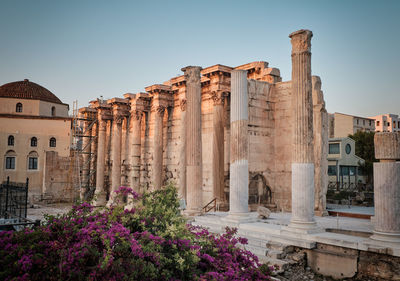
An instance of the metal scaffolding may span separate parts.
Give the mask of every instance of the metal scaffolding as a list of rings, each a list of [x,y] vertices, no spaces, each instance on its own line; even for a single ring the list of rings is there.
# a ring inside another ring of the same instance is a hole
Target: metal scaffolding
[[[74,197],[76,198],[78,193],[80,201],[85,201],[92,198],[95,190],[95,183],[96,175],[95,164],[97,153],[96,149],[93,149],[93,145],[97,140],[97,132],[93,132],[93,130],[97,130],[97,116],[95,111],[85,111],[84,113],[80,113],[78,108],[77,101],[74,101],[73,106],[72,136],[71,141],[71,163],[70,167],[71,173],[71,180],[74,192]]]

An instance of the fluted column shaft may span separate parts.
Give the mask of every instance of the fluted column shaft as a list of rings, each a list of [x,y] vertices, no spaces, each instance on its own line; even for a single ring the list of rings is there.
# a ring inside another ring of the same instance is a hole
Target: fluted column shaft
[[[121,143],[122,127],[123,117],[114,111],[113,114],[112,134],[111,139],[111,144],[112,148],[111,153],[112,166],[111,171],[111,179],[110,198],[109,202],[110,204],[114,203],[115,191],[120,187],[121,183]]]
[[[141,146],[141,124],[143,113],[143,111],[133,110],[135,111],[131,111],[130,130],[130,138],[131,142],[130,149],[130,158],[131,164],[130,177],[131,187],[134,191],[139,192],[140,186],[140,168]]]
[[[231,119],[230,156],[230,185],[229,196],[230,200],[229,204],[230,208],[230,214],[235,214],[248,213],[248,187],[249,183],[248,168],[248,102],[247,79],[247,70],[233,70],[231,74]]]
[[[193,66],[189,66],[183,69],[186,81],[186,96],[187,102],[186,121],[186,166],[187,210],[192,213],[200,212],[203,204],[202,199],[202,160],[201,119],[201,84],[200,75],[201,67]]]
[[[98,111],[98,125],[97,148],[97,153],[96,176],[96,181],[95,200],[96,198],[95,204],[98,206],[105,205],[106,201],[106,192],[104,188],[105,161],[106,136],[106,127],[107,125],[105,120],[101,116],[101,111]]]
[[[178,185],[178,197],[187,200],[186,191],[186,99],[182,99],[180,103],[181,112],[180,129],[180,134],[181,140],[179,156],[179,169],[180,173]]]
[[[374,230],[371,239],[375,240],[400,243],[400,162],[398,162],[400,158],[400,133],[394,133],[389,132],[385,133],[375,133],[375,157],[382,162],[374,163],[374,192],[375,214],[373,221]]]
[[[90,186],[91,186],[95,185],[96,177],[96,171],[95,167],[97,159],[97,154],[96,154],[98,142],[97,143],[98,126],[97,122],[93,124],[91,131],[91,152],[90,157],[91,157],[90,161],[89,172],[89,177]]]
[[[312,84],[311,71],[311,42],[312,32],[307,30],[300,30],[290,34],[292,49],[292,106],[294,117],[293,123],[294,129],[294,139],[292,165],[292,216],[290,226],[296,228],[307,229],[315,227],[314,214],[314,182],[313,119]]]
[[[214,196],[220,201],[225,201],[224,194],[224,92],[215,92],[212,97],[214,102],[213,111],[213,159],[212,163],[213,167],[212,171],[213,173],[213,188]]]
[[[154,106],[152,110],[152,114],[154,114],[154,125],[153,148],[153,187],[156,191],[162,187],[162,180],[163,172],[162,174],[163,162],[163,120],[165,109],[165,107],[160,105],[161,106]]]

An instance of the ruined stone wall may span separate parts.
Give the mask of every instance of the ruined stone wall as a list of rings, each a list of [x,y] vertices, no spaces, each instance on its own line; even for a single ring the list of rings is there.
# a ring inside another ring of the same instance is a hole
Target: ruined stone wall
[[[57,201],[72,201],[76,196],[75,192],[72,187],[71,180],[72,173],[75,167],[73,167],[74,163],[71,163],[71,158],[59,156],[57,152],[49,151],[45,151],[45,159],[43,181],[43,194],[49,195],[52,200]]]
[[[258,197],[265,193],[267,187],[271,189],[274,194],[275,192],[275,188],[273,180],[274,176],[274,141],[275,133],[274,104],[271,99],[272,93],[271,88],[272,90],[271,84],[263,81],[257,81],[252,79],[248,81],[249,117],[248,131],[249,133],[249,167],[250,179],[249,177],[250,186],[252,187],[252,181],[260,175],[264,177],[266,186],[255,186],[254,190],[250,190],[249,195],[257,198],[250,198],[250,203],[254,203],[258,202]]]
[[[272,101],[274,105],[275,133],[273,141],[274,145],[274,150],[273,159],[276,161],[273,169],[273,182],[272,184],[274,201],[277,205],[277,210],[290,211],[291,207],[291,169],[293,142],[293,126],[291,86],[291,81],[286,82],[280,82],[273,85],[272,90]]]

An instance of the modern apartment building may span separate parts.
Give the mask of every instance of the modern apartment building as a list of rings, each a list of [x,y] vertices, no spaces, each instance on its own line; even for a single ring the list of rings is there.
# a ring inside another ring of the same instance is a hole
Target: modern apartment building
[[[381,114],[383,115],[379,115],[371,117],[370,118],[375,120],[375,131],[378,132],[400,132],[400,120],[398,115],[392,114]]]
[[[353,134],[359,131],[374,132],[375,130],[375,121],[373,118],[369,118],[356,116],[340,113],[335,112],[334,114],[329,114],[329,138],[342,138],[346,137],[351,134]]]

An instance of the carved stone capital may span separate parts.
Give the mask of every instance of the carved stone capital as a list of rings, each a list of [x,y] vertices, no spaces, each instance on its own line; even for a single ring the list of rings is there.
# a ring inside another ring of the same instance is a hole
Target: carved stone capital
[[[184,71],[184,75],[186,82],[186,84],[193,83],[200,83],[201,78],[200,77],[200,73],[202,68],[198,66],[186,66],[188,67],[182,68],[183,73]]]
[[[300,53],[310,53],[311,51],[311,39],[313,35],[312,31],[306,30],[300,30],[290,34],[289,37],[291,38],[292,50],[292,55]]]
[[[143,112],[145,111],[141,110],[137,110],[137,109],[135,110],[131,110],[130,114],[131,116],[131,118],[133,118],[139,121],[141,121],[141,120],[143,116]]]
[[[225,97],[226,97],[226,93],[221,91],[215,91],[211,93],[211,97],[214,103],[214,105],[224,105]]]
[[[166,108],[165,106],[161,105],[153,105],[151,109],[152,111],[156,113],[161,117],[162,117]]]
[[[122,125],[123,121],[125,117],[124,115],[118,112],[119,113],[114,113],[113,118],[114,122],[116,122],[116,124],[121,125]]]

